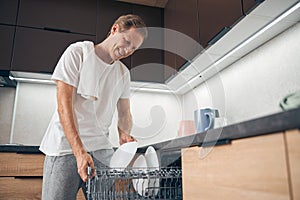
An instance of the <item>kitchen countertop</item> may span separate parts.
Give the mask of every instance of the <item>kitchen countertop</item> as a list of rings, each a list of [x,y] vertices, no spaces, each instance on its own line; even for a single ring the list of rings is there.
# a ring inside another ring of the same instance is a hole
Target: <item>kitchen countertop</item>
[[[151,145],[157,150],[162,151],[171,151],[178,150],[182,148],[193,146],[212,146],[216,144],[218,145],[230,143],[232,140],[256,136],[263,135],[280,132],[291,129],[300,128],[300,108],[292,110],[278,113],[235,124],[229,125],[225,127],[209,130],[205,132],[199,133],[192,135],[178,138],[162,142],[156,143]],[[39,146],[29,146],[17,144],[4,144],[0,146],[0,152],[32,153],[43,153],[39,151]],[[143,146],[138,149],[138,153],[143,153],[148,146]]]
[[[300,129],[300,108],[282,112],[281,112],[266,116],[238,123],[215,129],[209,130],[205,132],[199,133],[193,135],[177,138],[170,140],[158,143],[152,144],[153,147],[161,152],[168,151],[168,152],[173,151],[192,146],[210,146],[226,144],[230,143],[232,140],[245,138],[263,135],[275,133],[279,133],[287,130],[296,129]],[[138,148],[138,152],[141,153],[146,152],[147,146]]]
[[[41,154],[43,153],[39,151],[39,146],[31,146],[19,144],[0,144],[0,152],[9,152],[24,153],[28,153],[33,154],[38,153],[36,154]]]

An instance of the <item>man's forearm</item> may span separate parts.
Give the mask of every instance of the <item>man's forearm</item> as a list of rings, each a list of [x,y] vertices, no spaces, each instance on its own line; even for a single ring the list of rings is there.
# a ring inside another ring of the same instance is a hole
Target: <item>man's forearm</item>
[[[60,119],[60,121],[64,130],[66,137],[69,142],[75,156],[78,154],[82,153],[85,151],[81,140],[76,126],[74,113],[73,110],[73,96],[72,98],[73,92],[73,87],[60,82],[59,84],[58,82],[58,93],[57,97],[58,99],[58,111]]]
[[[130,134],[132,127],[132,118],[130,113],[122,116],[119,116],[118,123],[118,125],[119,135],[121,131],[122,132],[126,134]]]

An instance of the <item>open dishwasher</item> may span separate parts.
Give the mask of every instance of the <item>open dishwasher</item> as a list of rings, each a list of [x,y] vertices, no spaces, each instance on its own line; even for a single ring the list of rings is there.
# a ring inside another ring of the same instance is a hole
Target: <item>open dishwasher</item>
[[[88,200],[121,200],[154,199],[171,199],[173,200],[182,199],[182,183],[181,179],[182,175],[181,169],[178,167],[163,167],[159,169],[136,169],[131,167],[124,169],[118,169],[104,168],[96,170],[96,176],[93,178],[89,178],[87,184],[87,194]],[[91,169],[89,169],[89,174],[91,174]]]
[[[119,169],[106,167],[100,169],[96,169],[96,175],[94,178],[90,178],[91,173],[92,173],[89,167],[88,172],[89,178],[87,184],[87,200],[132,200],[155,199],[182,200],[182,179],[181,160],[180,151],[172,152],[164,152],[159,155],[161,166],[160,168],[140,168],[130,167]]]

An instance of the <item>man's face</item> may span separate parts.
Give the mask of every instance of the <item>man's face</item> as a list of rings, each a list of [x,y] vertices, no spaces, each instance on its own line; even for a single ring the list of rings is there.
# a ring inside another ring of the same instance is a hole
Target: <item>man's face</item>
[[[112,46],[110,54],[111,58],[115,61],[115,60],[119,60],[123,58],[125,58],[131,55],[134,51],[140,47],[144,40],[144,37],[138,32],[136,28],[131,28],[131,29],[121,32],[119,32],[118,28],[116,31],[112,33]]]

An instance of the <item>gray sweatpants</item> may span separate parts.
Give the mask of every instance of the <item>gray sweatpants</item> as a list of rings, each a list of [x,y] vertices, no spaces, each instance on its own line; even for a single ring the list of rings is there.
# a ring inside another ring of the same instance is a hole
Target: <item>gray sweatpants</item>
[[[46,156],[44,161],[43,182],[42,196],[42,200],[76,200],[77,193],[80,188],[82,188],[85,196],[86,196],[86,184],[82,180],[77,172],[77,165],[75,157],[72,153],[71,155],[59,156]],[[95,167],[99,169],[104,166],[109,166],[109,162],[114,151],[111,149],[106,149],[102,150],[98,150],[94,152],[90,152],[94,162]]]

